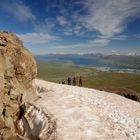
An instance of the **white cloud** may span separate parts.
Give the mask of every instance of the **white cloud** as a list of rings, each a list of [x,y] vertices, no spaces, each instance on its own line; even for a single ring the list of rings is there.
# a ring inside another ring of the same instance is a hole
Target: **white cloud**
[[[68,24],[66,20],[63,16],[58,16],[57,19],[60,25],[63,26],[67,25]]]
[[[109,39],[114,40],[122,40],[122,41],[127,39],[130,38],[126,35],[117,35],[112,37]]]
[[[57,40],[58,38],[59,37],[48,35],[50,34],[42,33],[38,33],[34,32],[34,33],[19,34],[17,35],[24,41],[22,42],[33,44],[31,45],[36,44],[46,44],[53,40]]]
[[[113,50],[110,52],[115,53],[117,52],[117,50]]]
[[[86,9],[88,10],[88,14],[85,16],[78,19],[82,22],[83,22],[84,26],[90,30],[95,30],[101,33],[101,35],[107,36],[108,38],[113,36],[122,32],[129,22],[130,22],[135,18],[133,17],[137,18],[140,17],[140,1],[138,0],[87,0],[85,4]]]
[[[105,46],[111,41],[109,39],[103,38],[97,38],[93,40],[89,40],[88,43],[89,44],[93,46]]]
[[[129,52],[128,55],[131,56],[133,56],[137,54],[133,52]]]
[[[97,38],[102,39],[117,40],[118,40],[122,41],[127,39],[131,36],[125,35],[115,35],[111,37],[110,35],[110,37],[102,35],[98,35],[100,36],[97,36]]]
[[[125,35],[120,35],[125,29],[129,23],[136,19],[140,17],[140,0],[86,0],[84,1],[71,1],[69,7],[63,7],[68,4],[66,2],[62,3],[61,8],[61,16],[58,16],[56,20],[63,28],[62,30],[64,35],[75,35],[79,36],[84,35],[89,32],[96,32],[98,35],[88,42],[91,45],[93,42],[93,46],[106,46],[112,40],[125,40],[129,37]],[[73,9],[74,6],[78,6],[82,9],[76,9],[78,10]]]
[[[35,24],[34,27],[35,32],[48,33],[50,33],[54,31],[52,30],[56,28],[56,19],[54,18],[46,18],[45,17],[44,22],[38,22],[38,24]]]
[[[73,35],[73,28],[67,27],[65,28],[64,29],[64,35]]]
[[[87,43],[92,44],[94,45],[92,46],[105,46],[112,40],[125,40],[129,37],[125,35],[118,35],[121,34],[130,22],[140,17],[140,0],[86,0],[83,2],[82,3],[86,12],[86,14],[81,16],[79,13],[75,13],[73,16],[73,17],[77,23],[78,24],[80,24],[87,29],[85,32],[86,34],[86,31],[97,32],[101,34],[95,37],[97,37],[98,38],[94,38]]]
[[[7,12],[8,14],[13,16],[15,18],[22,22],[30,20],[34,20],[35,19],[35,15],[33,15],[33,14],[28,6],[21,2],[17,1],[13,1],[11,2],[7,2],[2,5],[3,10]]]

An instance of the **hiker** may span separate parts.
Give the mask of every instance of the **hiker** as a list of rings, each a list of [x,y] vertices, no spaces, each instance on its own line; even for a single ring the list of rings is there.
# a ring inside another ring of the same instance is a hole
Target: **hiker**
[[[76,77],[73,77],[73,85],[76,86]]]
[[[79,78],[79,86],[82,86],[83,84],[83,80],[81,75]]]
[[[69,76],[67,80],[68,85],[71,85],[71,78]]]

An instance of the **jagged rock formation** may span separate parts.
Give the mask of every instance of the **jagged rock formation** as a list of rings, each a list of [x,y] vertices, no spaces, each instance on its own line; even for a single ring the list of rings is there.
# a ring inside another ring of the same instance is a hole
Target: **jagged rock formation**
[[[26,97],[27,96],[29,97],[25,100],[29,100],[34,97],[35,92],[34,87],[33,89],[32,82],[33,80],[36,76],[37,70],[36,63],[34,59],[30,53],[24,48],[21,40],[15,35],[9,32],[4,31],[0,31],[0,139],[9,140],[13,140],[17,139],[16,134],[17,133],[19,133],[17,118],[18,117],[19,107]]]
[[[56,133],[57,126],[56,121],[53,117],[50,112],[46,111],[45,112],[40,108],[35,105],[29,103],[26,105],[27,111],[23,118],[22,119],[23,126],[24,130],[24,137],[28,138],[30,140],[57,140],[57,131]],[[35,102],[34,100],[33,102]]]

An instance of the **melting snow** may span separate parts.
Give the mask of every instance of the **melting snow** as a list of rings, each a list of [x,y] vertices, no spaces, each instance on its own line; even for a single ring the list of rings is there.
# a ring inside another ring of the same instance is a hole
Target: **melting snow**
[[[33,104],[38,108],[39,108],[45,112],[49,111],[56,120],[57,124],[57,129],[56,127],[57,135],[58,140],[140,140],[140,103],[136,102],[114,94],[102,91],[86,88],[57,84],[41,80],[36,79],[35,83],[36,83],[37,87],[44,87],[46,91],[40,92],[38,100],[31,102]]]

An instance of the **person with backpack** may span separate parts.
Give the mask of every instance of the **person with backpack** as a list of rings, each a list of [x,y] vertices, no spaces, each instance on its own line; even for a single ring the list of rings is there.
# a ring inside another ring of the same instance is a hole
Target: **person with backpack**
[[[81,75],[79,78],[79,86],[82,86],[83,84],[83,79]]]
[[[73,77],[73,85],[76,86],[76,77]]]
[[[69,76],[67,80],[68,85],[71,85],[71,78]]]

